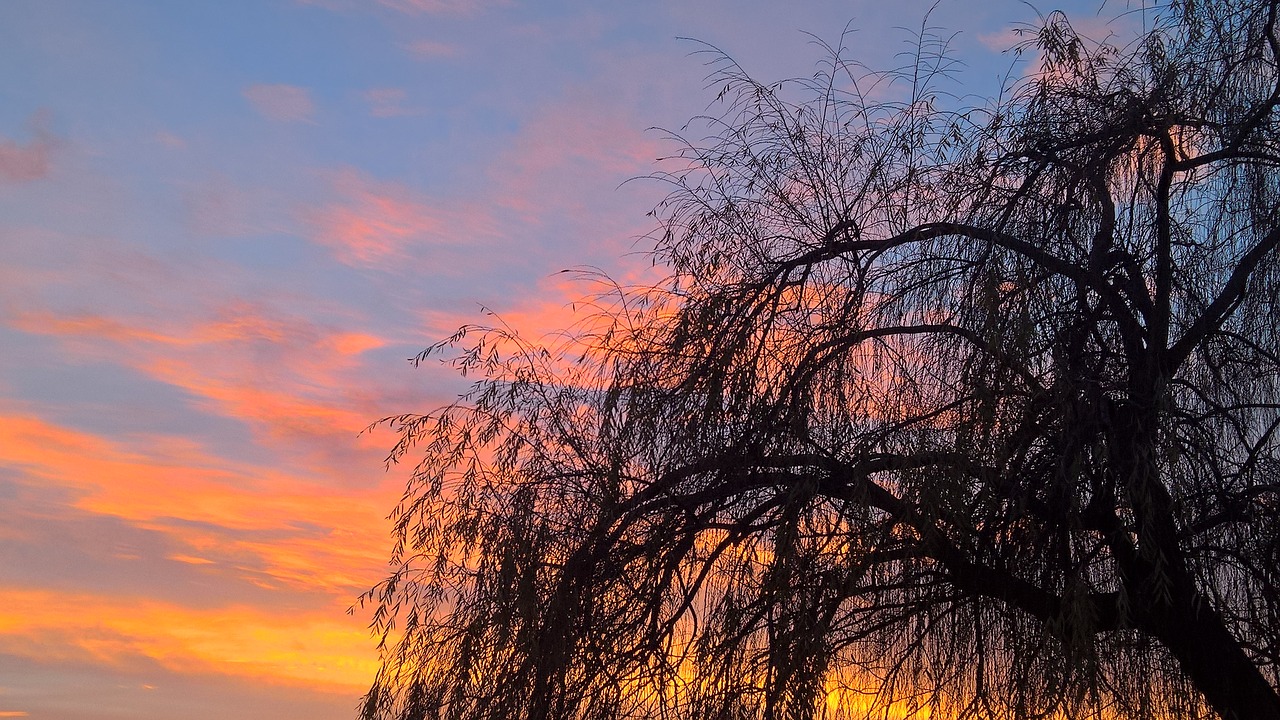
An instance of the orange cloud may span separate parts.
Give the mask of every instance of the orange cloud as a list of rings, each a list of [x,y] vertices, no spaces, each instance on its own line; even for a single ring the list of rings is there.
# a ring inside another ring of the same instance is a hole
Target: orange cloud
[[[172,535],[188,550],[169,559],[189,564],[217,565],[261,587],[332,595],[348,600],[376,580],[385,564],[386,512],[396,493],[383,482],[371,482],[348,489],[333,487],[322,478],[234,461],[212,455],[196,444],[177,437],[153,436],[133,439],[131,444],[69,429],[12,409],[0,413],[0,446],[5,448],[4,464],[20,474],[27,483],[70,490],[73,506],[85,512],[121,518],[137,527]],[[372,456],[352,473],[377,466]],[[255,559],[252,567],[235,565],[243,558]]]
[[[63,316],[47,312],[31,312],[17,315],[14,319],[11,326],[33,333],[64,336],[73,338],[88,337],[104,339],[119,343],[138,342],[155,342],[168,343],[174,341],[171,337],[159,332],[127,324],[115,319],[97,315],[88,314]]]
[[[297,122],[310,121],[315,111],[315,107],[307,88],[284,84],[256,84],[243,89],[243,95],[260,115],[268,119],[280,122]]]
[[[103,357],[102,343],[117,346],[122,362],[156,379],[191,392],[207,410],[248,423],[278,438],[304,439],[309,436],[331,444],[338,437],[353,445],[355,436],[382,412],[367,385],[356,381],[362,374],[362,354],[385,345],[387,340],[369,333],[317,325],[303,318],[271,314],[260,307],[244,302],[228,304],[212,319],[164,327],[89,314],[63,315],[47,312],[29,312],[16,315],[10,324],[26,332],[57,336],[82,355]]]
[[[178,673],[213,673],[250,678],[257,682],[310,687],[321,691],[357,693],[365,689],[377,668],[376,655],[362,622],[331,606],[309,611],[264,609],[239,606],[208,609],[196,609],[147,599],[4,588],[0,590],[0,652],[43,662],[68,661],[118,667],[143,657]]]
[[[22,146],[13,140],[0,138],[0,183],[18,183],[34,181],[48,176],[51,170],[51,156],[55,142],[47,128],[48,118],[43,112],[34,114],[29,122],[35,137],[28,143]]]
[[[376,653],[362,619],[343,614],[355,596],[383,576],[386,558],[384,513],[398,493],[384,480],[337,489],[318,477],[212,455],[197,443],[175,435],[113,439],[61,426],[15,407],[0,405],[0,436],[6,480],[11,486],[66,490],[57,494],[73,511],[46,504],[34,511],[48,517],[109,516],[173,539],[157,546],[168,560],[197,568],[195,576],[227,586],[230,580],[262,588],[251,600],[217,604],[199,596],[202,581],[177,586],[174,596],[196,593],[191,602],[153,598],[91,592],[0,586],[0,654],[56,665],[81,664],[136,674],[154,666],[181,675],[218,674],[270,685],[289,686],[356,697],[376,671]],[[125,544],[115,556],[144,572],[169,573],[163,566],[146,566],[159,558]],[[347,470],[362,474],[372,461]]]

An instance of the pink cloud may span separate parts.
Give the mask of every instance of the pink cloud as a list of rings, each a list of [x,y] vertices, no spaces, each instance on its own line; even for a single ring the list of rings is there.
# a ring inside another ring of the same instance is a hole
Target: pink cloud
[[[253,106],[257,112],[268,119],[279,122],[299,122],[310,121],[315,111],[315,107],[308,90],[302,87],[284,84],[256,84],[243,89],[243,95]]]
[[[402,12],[412,14],[439,14],[462,15],[470,14],[486,9],[491,6],[505,4],[494,0],[378,0],[379,4],[385,7]]]
[[[474,203],[448,203],[416,193],[399,183],[378,181],[350,168],[334,174],[332,182],[335,197],[328,204],[304,211],[304,221],[311,226],[313,239],[331,249],[338,260],[348,265],[394,269],[426,253],[430,253],[436,271],[450,264],[442,262],[442,254],[457,255],[459,250],[467,248],[471,263],[475,261],[475,250],[499,235],[496,222],[488,211],[475,207]]]
[[[334,251],[339,260],[350,265],[375,265],[404,258],[405,247],[414,241],[442,234],[444,225],[428,205],[411,197],[406,189],[389,184],[370,181],[352,172],[343,172],[335,182],[335,188],[343,199],[309,214],[318,231],[316,238]]]
[[[415,41],[404,46],[409,53],[414,56],[423,59],[447,57],[451,57],[456,55],[458,51],[457,47],[449,44],[424,39]]]
[[[256,447],[312,469],[318,478],[344,483],[355,475],[337,470],[359,464],[376,470],[388,440],[356,436],[375,419],[404,409],[426,393],[408,367],[380,350],[411,338],[416,349],[420,329],[374,329],[375,321],[333,300],[282,293],[251,300],[228,298],[228,287],[243,282],[242,276],[213,262],[191,267],[163,262],[143,253],[106,252],[111,243],[96,243],[78,250],[69,249],[56,269],[24,262],[24,248],[17,245],[14,267],[0,266],[0,279],[11,279],[0,302],[0,324],[26,334],[54,338],[62,349],[65,362],[111,363],[184,392],[186,413],[229,419],[247,431]],[[88,272],[106,284],[88,299],[71,290]],[[33,246],[68,247],[59,235],[31,237]]]
[[[603,105],[594,94],[583,89],[533,115],[521,137],[495,166],[501,203],[534,220],[552,215],[580,220],[593,245],[598,245],[606,234],[620,233],[631,239],[651,228],[641,212],[627,213],[645,206],[620,201],[626,195],[618,189],[625,181],[652,173],[655,159],[671,150],[671,146],[653,133],[646,133],[641,122],[616,106]],[[547,183],[546,178],[557,178],[557,182]]]
[[[188,391],[205,410],[246,423],[260,434],[263,442],[316,448],[322,463],[337,456],[365,453],[355,436],[374,419],[387,413],[376,386],[359,382],[365,371],[363,353],[387,345],[387,339],[368,333],[320,325],[300,317],[279,314],[251,303],[237,302],[224,306],[212,318],[162,322],[119,319],[90,314],[61,314],[44,311],[17,313],[8,324],[26,332],[57,337],[73,352],[87,357],[120,356],[125,364],[157,380]]]
[[[403,103],[407,95],[405,89],[389,87],[371,89],[364,92],[363,97],[370,107],[370,115],[381,118],[419,114],[420,111],[405,107]]]
[[[494,6],[508,5],[510,0],[374,0],[377,6],[407,14],[452,15],[470,15]],[[335,11],[351,11],[364,9],[374,4],[365,0],[294,0],[302,5],[312,5]]]
[[[982,45],[993,52],[1006,52],[1024,40],[1026,36],[1021,36],[1014,27],[1006,27],[998,31],[980,34],[976,37]]]
[[[1018,48],[1025,63],[1022,68],[1023,77],[1034,75],[1040,71],[1043,53],[1034,42],[1039,32],[1041,20],[1009,26],[993,32],[980,34],[976,37],[982,45],[991,51],[1004,53]],[[1107,43],[1120,46],[1141,35],[1141,27],[1135,18],[1141,16],[1127,13],[1114,16],[1103,14],[1092,16],[1083,13],[1078,15],[1070,15],[1068,19],[1071,28],[1089,43]]]
[[[167,147],[178,150],[185,149],[187,145],[186,141],[181,137],[168,131],[163,130],[158,132],[154,136],[154,140],[159,143]]]
[[[48,176],[51,170],[51,154],[55,142],[47,127],[47,113],[37,112],[29,122],[35,138],[24,145],[10,139],[0,138],[0,183],[17,183],[34,181]]]

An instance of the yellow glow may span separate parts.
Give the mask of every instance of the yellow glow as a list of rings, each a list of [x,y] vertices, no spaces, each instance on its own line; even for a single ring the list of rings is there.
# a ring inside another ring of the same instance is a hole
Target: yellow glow
[[[357,693],[364,690],[377,669],[377,659],[367,632],[360,620],[346,616],[338,606],[300,612],[241,606],[207,609],[196,609],[150,600],[6,589],[0,591],[0,652],[42,660],[87,661],[112,667],[138,657],[148,658],[173,671],[183,673],[205,672],[253,678],[257,682],[299,685],[327,691]]]
[[[78,511],[115,516],[135,526],[172,536],[182,547],[165,559],[220,573],[273,590],[288,588],[280,607],[268,601],[258,606],[195,607],[143,598],[65,593],[12,587],[0,588],[0,652],[43,662],[81,662],[112,667],[146,657],[172,672],[223,674],[353,695],[364,691],[377,669],[376,651],[363,621],[344,614],[356,594],[378,580],[385,565],[385,509],[392,500],[375,486],[349,490],[318,487],[314,480],[271,469],[239,464],[207,454],[197,444],[151,437],[141,449],[0,408],[0,447],[5,447],[5,463],[29,483],[65,488]]]

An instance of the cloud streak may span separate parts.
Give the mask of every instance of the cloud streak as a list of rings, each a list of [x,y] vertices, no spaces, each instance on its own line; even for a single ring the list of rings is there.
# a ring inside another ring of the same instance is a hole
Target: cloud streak
[[[246,87],[242,92],[243,96],[260,115],[269,120],[284,123],[311,122],[316,109],[309,92],[306,88],[284,84],[256,84]]]
[[[359,694],[376,668],[375,659],[369,648],[368,634],[359,621],[328,609],[299,613],[296,609],[273,612],[244,606],[198,609],[136,597],[57,593],[39,590],[0,588],[0,653],[45,662],[82,663],[119,668],[145,661],[182,674],[213,673],[253,679],[257,683],[303,686],[322,691]]]
[[[459,52],[457,46],[446,43],[424,39],[420,39],[404,45],[409,54],[420,59],[446,58],[456,56]]]
[[[72,353],[88,358],[114,358],[151,378],[188,392],[201,409],[249,425],[265,443],[311,447],[327,453],[355,450],[357,433],[379,416],[381,398],[359,379],[364,373],[364,354],[387,345],[388,340],[372,333],[319,324],[303,317],[279,313],[257,304],[237,300],[217,309],[212,317],[161,324],[140,319],[131,321],[97,314],[30,311],[15,314],[9,324],[25,332],[59,338]]]
[[[420,114],[421,111],[403,106],[408,93],[402,88],[386,87],[369,89],[361,94],[370,107],[370,116],[384,118]]]
[[[501,238],[500,225],[490,210],[482,209],[470,200],[447,202],[416,193],[400,183],[376,180],[354,169],[345,169],[332,175],[332,199],[325,204],[303,211],[303,219],[315,241],[329,249],[337,260],[352,267],[372,267],[398,271],[431,267],[434,273],[451,273],[483,264],[483,249]]]
[[[409,14],[448,15],[470,15],[493,7],[508,4],[502,0],[376,0],[380,5],[396,11]]]

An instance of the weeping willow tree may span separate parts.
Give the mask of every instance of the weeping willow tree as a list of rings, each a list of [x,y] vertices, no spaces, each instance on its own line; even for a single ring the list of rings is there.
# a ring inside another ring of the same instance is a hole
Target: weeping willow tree
[[[968,717],[1280,718],[1280,333],[1280,55],[1276,2],[1169,2],[1132,43],[1087,40],[1055,13],[1026,35],[1040,68],[985,105],[959,110],[934,87],[951,70],[942,38],[925,31],[907,72],[865,73],[836,47],[811,79],[764,85],[718,55],[714,69],[720,110],[657,176],[672,192],[658,209],[653,260],[671,274],[661,285],[599,292],[589,319],[553,341],[530,341],[509,328],[468,327],[417,358],[441,357],[475,381],[459,401],[430,413],[388,419],[402,437],[390,459],[416,466],[394,518],[393,574],[369,593],[383,664],[362,706],[364,720],[473,719]]]

